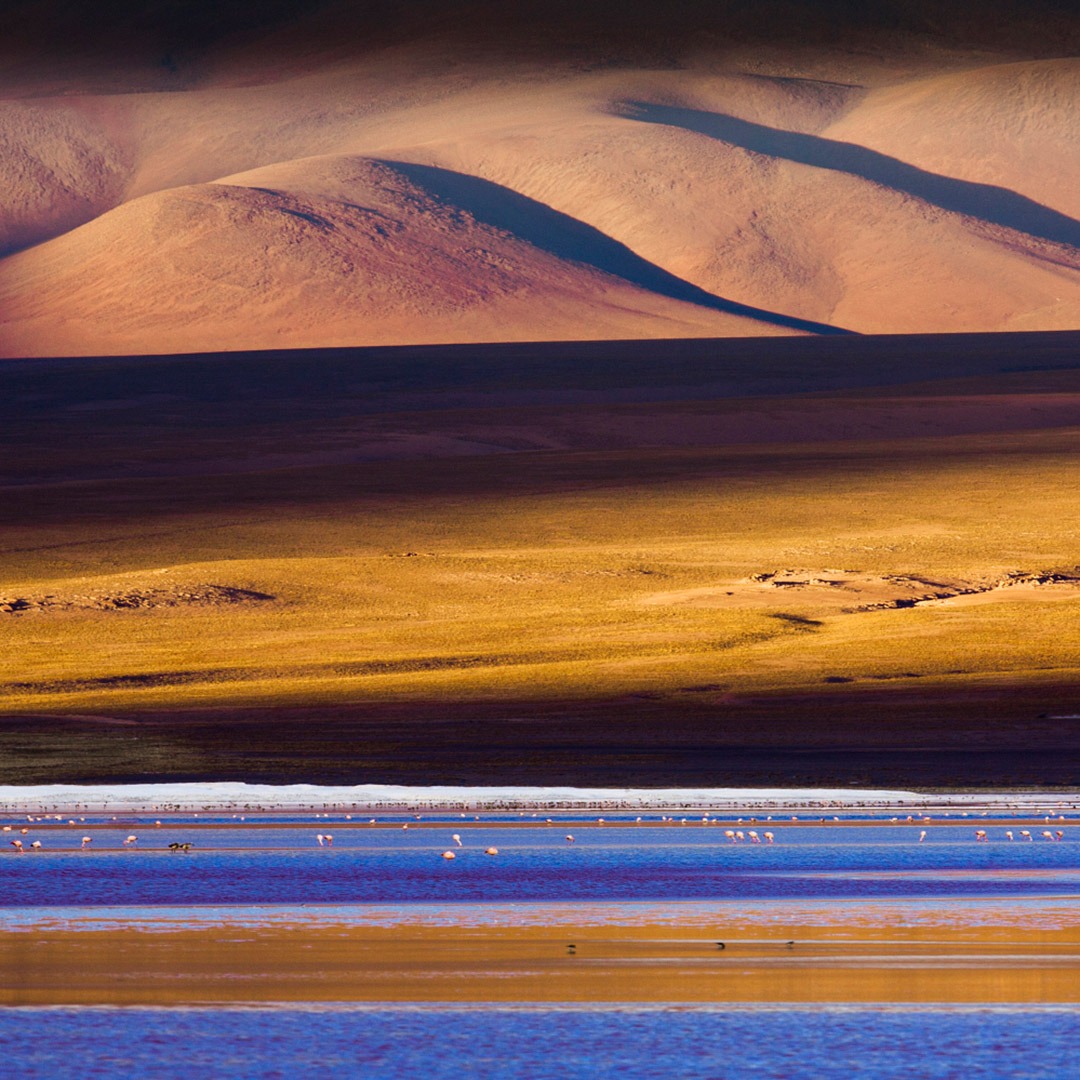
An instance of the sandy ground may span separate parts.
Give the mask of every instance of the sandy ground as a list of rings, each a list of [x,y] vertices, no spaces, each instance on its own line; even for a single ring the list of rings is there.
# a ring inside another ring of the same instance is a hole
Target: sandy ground
[[[170,931],[30,931],[6,935],[0,951],[0,1004],[188,1004],[202,1002],[331,1001],[527,1001],[1080,1002],[1080,937],[1075,930],[909,928],[901,932],[801,925],[762,929],[720,919],[708,933],[668,926],[489,929],[424,928],[348,929],[308,924],[288,929]]]
[[[1018,573],[1015,578],[1000,578],[974,582],[947,578],[932,580],[906,575],[875,575],[850,570],[822,568],[814,570],[787,569],[763,571],[744,579],[735,580],[708,587],[654,593],[638,601],[645,606],[683,605],[712,608],[760,608],[776,606],[778,593],[825,611],[850,613],[883,609],[900,609],[921,606],[956,607],[1001,602],[1017,603],[1050,602],[1080,598],[1080,575],[1046,575]]]

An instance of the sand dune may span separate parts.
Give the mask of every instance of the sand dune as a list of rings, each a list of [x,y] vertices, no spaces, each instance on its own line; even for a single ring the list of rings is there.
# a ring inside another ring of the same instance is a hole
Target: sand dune
[[[276,170],[247,174],[244,182],[184,186],[137,199],[66,235],[8,259],[0,273],[0,296],[9,324],[5,337],[9,350],[30,352],[36,342],[53,353],[184,351],[207,345],[226,350],[242,342],[258,347],[369,342],[529,339],[539,323],[561,338],[585,329],[588,337],[751,335],[785,330],[768,320],[724,311],[722,302],[626,255],[653,290],[617,275],[614,260],[607,270],[546,251],[524,239],[483,223],[457,206],[434,197],[391,166],[352,157],[332,160],[307,175],[312,188],[345,188],[331,195],[264,186],[282,176]]]
[[[357,344],[774,334],[842,329],[878,333],[1069,328],[1080,322],[1077,86],[1080,62],[1069,57],[1068,21],[1031,11],[991,32],[953,16],[935,36],[917,6],[876,5],[842,23],[794,4],[787,22],[687,2],[665,23],[656,12],[605,22],[603,5],[511,13],[478,3],[449,14],[432,4],[377,18],[342,3],[307,11],[284,2],[191,25],[125,22],[124,37],[83,26],[83,45],[51,53],[29,16],[0,55],[0,191],[0,356],[147,352]],[[46,27],[56,5],[30,4]]]
[[[956,179],[998,185],[1074,218],[1080,217],[1080,192],[1072,180],[1080,169],[1080,119],[1074,106],[1080,95],[1080,59],[1068,58],[1038,62],[1016,63],[948,74],[876,90],[826,130],[829,138],[845,140],[892,155],[919,168]]]
[[[0,101],[0,188],[5,193],[0,204],[0,256],[59,234],[86,222],[116,205],[123,198],[129,164],[125,147],[112,138],[106,126],[96,120],[89,109],[81,109],[77,103],[43,104],[32,101]]]

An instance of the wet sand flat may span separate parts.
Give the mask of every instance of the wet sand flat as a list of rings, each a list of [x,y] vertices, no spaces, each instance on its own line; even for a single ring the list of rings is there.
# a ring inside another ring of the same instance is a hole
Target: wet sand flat
[[[507,928],[310,926],[154,932],[146,929],[97,931],[41,930],[6,935],[0,950],[0,1005],[153,1004],[326,1001],[831,1002],[1080,1002],[1080,928],[1023,931],[1013,927],[968,928],[959,932],[939,927],[907,927],[896,933],[879,927],[770,926],[767,936],[751,925],[716,925],[713,936],[670,926],[606,927],[573,926]]]

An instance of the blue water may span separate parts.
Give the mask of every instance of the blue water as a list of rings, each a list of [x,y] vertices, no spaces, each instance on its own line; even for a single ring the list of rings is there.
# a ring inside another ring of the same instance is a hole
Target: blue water
[[[318,847],[315,824],[302,828],[163,828],[142,834],[136,847],[123,848],[124,831],[95,830],[91,850],[79,850],[79,831],[40,831],[42,851],[0,855],[0,907],[65,907],[89,905],[263,905],[477,902],[910,898],[1080,896],[1080,846],[1070,829],[1063,842],[1007,842],[993,829],[991,843],[978,843],[964,826],[930,828],[921,845],[911,826],[774,828],[776,844],[729,843],[720,827],[574,827],[575,843],[566,842],[566,828],[461,827],[462,848],[452,841],[453,825],[438,829],[336,828],[333,847]],[[186,855],[165,850],[170,841],[193,841],[194,849]],[[498,847],[497,857],[483,854],[487,846]],[[441,858],[445,850],[455,851],[455,860]]]
[[[329,924],[385,926],[676,925],[692,937],[727,920],[757,927],[762,938],[787,925],[876,926],[885,941],[898,926],[1016,926],[1018,933],[1075,926],[1080,884],[1080,832],[1072,821],[1031,827],[1034,841],[1019,839],[1019,825],[980,820],[953,826],[742,823],[737,829],[775,832],[775,844],[730,843],[721,825],[645,823],[619,827],[563,818],[551,827],[514,819],[462,821],[372,827],[309,815],[260,825],[192,817],[57,826],[23,822],[3,839],[42,840],[41,851],[0,853],[0,926],[7,930],[125,928],[164,932],[181,928]],[[0,1077],[64,1080],[320,1078],[455,1080],[459,1078],[741,1080],[1072,1080],[1080,1074],[1080,1011],[1056,1005],[575,1005],[431,1004],[0,1008]],[[1063,842],[1043,840],[1043,827],[1065,831]],[[173,841],[194,844],[187,855],[166,850]],[[974,828],[986,828],[990,843],[975,842]],[[318,846],[319,834],[333,833],[333,846]]]
[[[526,1078],[533,1080],[593,1080],[656,1077],[668,1080],[1030,1080],[1072,1080],[1080,1057],[1080,1014],[1062,1006],[819,1006],[449,1005],[416,1006],[289,1006],[262,1008],[0,1008],[0,1058],[5,1076],[40,1080],[153,1078],[157,1080],[362,1077],[366,1080]]]

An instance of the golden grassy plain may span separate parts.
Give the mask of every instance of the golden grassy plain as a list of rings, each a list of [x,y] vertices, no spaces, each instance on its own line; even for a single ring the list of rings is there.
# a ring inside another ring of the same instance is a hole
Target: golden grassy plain
[[[365,716],[687,716],[702,724],[743,715],[742,743],[769,742],[769,709],[806,712],[797,745],[819,744],[832,716],[899,718],[940,723],[932,741],[970,748],[996,736],[944,731],[947,712],[1011,724],[1075,711],[1080,664],[1080,506],[1076,493],[1080,376],[1061,369],[797,396],[619,402],[485,406],[488,385],[443,408],[350,408],[318,416],[227,395],[217,402],[99,400],[82,385],[64,406],[8,426],[7,472],[24,480],[4,487],[0,684],[4,714],[29,741],[9,745],[9,776],[41,751],[38,718],[54,718],[54,728],[131,741],[120,724],[87,724],[83,718],[207,721],[228,715]],[[171,743],[124,768],[201,772],[200,758]],[[990,591],[911,606],[871,607],[967,590]],[[1060,746],[1061,732],[1052,724],[1026,748]],[[996,588],[1012,572],[1060,577]],[[338,735],[362,758],[364,740]]]

